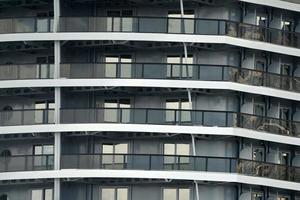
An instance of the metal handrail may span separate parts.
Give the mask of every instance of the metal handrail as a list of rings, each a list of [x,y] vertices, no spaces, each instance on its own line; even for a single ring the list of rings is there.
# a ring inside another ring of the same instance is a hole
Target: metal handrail
[[[61,161],[62,169],[69,169],[73,168],[80,169],[118,169],[141,170],[178,170],[199,171],[222,172],[236,173],[246,175],[284,180],[296,182],[300,182],[300,166],[291,166],[267,162],[264,162],[238,158],[234,157],[224,157],[202,156],[169,155],[153,154],[66,154],[61,156]],[[218,163],[219,160],[223,163]],[[110,159],[108,161],[104,159]]]

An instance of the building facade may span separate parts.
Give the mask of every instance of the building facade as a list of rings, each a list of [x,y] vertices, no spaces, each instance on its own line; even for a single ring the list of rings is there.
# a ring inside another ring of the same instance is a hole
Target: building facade
[[[71,0],[5,0],[0,3],[0,200],[300,200],[300,0]]]

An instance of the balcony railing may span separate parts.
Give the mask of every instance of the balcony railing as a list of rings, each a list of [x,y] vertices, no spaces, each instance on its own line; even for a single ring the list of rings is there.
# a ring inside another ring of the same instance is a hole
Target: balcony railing
[[[269,178],[289,181],[300,182],[300,167],[291,166],[255,161],[235,158],[221,157],[188,156],[161,155],[139,154],[79,154],[74,155],[61,155],[61,163],[62,169],[103,169],[150,170],[168,170],[166,171],[176,170],[197,171],[214,172],[237,173],[245,175]]]
[[[73,108],[69,109],[61,109],[61,123],[65,124],[70,123],[122,123],[145,124],[170,125],[204,126],[231,127],[236,127],[245,128],[258,131],[263,131],[271,133],[289,136],[300,137],[300,122],[284,120],[274,118],[227,111],[188,110],[162,109],[133,108]]]
[[[49,124],[54,123],[54,109],[29,109],[25,110],[16,110],[0,111],[0,126],[5,126],[24,125],[45,124]]]
[[[275,44],[300,48],[300,33],[287,31],[248,24],[225,20],[211,19],[203,19],[197,18],[193,19],[189,18],[178,18],[156,17],[150,17],[137,16],[133,17],[60,17],[60,32],[129,32],[152,33],[166,33],[206,35],[226,35],[228,36],[246,39],[267,42]]]
[[[0,80],[11,80],[32,79],[48,79],[53,78],[54,71],[53,73],[54,68],[53,64],[9,64],[5,65],[0,65]]]
[[[0,19],[0,34],[3,33],[25,33],[44,32],[52,32],[53,30],[53,20],[54,19],[45,17],[46,18],[40,17],[24,17],[20,18],[10,18]]]
[[[0,172],[21,171],[26,171],[45,170],[49,170],[53,169],[54,161],[54,156],[52,155],[18,155],[16,156],[0,156]]]
[[[178,64],[156,63],[71,63],[67,64],[61,64],[61,77],[64,78],[78,79],[85,78],[108,78],[141,79],[154,79],[189,80],[214,81],[227,81],[240,83],[249,85],[270,87],[273,88],[291,91],[300,92],[300,77],[293,77],[255,70],[224,65],[214,65],[192,64]]]

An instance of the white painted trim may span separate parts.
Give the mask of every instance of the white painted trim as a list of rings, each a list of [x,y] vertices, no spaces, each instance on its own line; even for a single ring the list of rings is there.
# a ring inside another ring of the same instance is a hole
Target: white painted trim
[[[300,93],[259,86],[254,86],[243,84],[231,82],[223,81],[202,81],[180,80],[174,80],[152,79],[36,79],[34,80],[16,80],[0,81],[0,88],[9,88],[32,87],[93,87],[91,86],[99,87],[103,86],[110,87],[154,87],[177,88],[184,88],[207,89],[221,89],[226,90],[239,91],[248,93],[264,95],[287,99],[293,100],[300,101]]]
[[[250,3],[261,5],[273,7],[288,10],[298,12],[300,12],[300,4],[293,3],[282,0],[238,0],[240,1]]]
[[[113,40],[120,41],[118,40],[139,41],[145,41],[168,42],[178,42],[201,43],[222,44],[226,44],[248,48],[266,51],[283,54],[300,57],[300,48],[296,48],[279,45],[263,42],[253,40],[249,40],[221,35],[206,35],[184,34],[176,34],[154,33],[136,33],[114,32],[75,32],[69,33],[61,32],[59,33],[24,33],[4,34],[0,34],[0,42],[25,41],[55,41],[62,40],[60,41],[69,40]]]
[[[134,124],[128,124],[106,123],[90,123],[86,124],[66,124],[38,125],[16,126],[4,126],[0,127],[0,134],[35,133],[62,132],[97,132],[101,131],[110,132],[136,132],[159,133],[179,133],[177,134],[213,135],[236,136],[241,137],[274,142],[293,145],[300,146],[300,138],[296,137],[286,136],[257,131],[248,129],[227,127],[205,127],[201,126],[165,125]]]
[[[234,183],[240,183],[254,185],[259,185],[278,188],[300,191],[300,183],[257,177],[251,176],[247,176],[234,173],[207,172],[193,171],[159,171],[153,170],[149,171],[141,170],[114,170],[92,169],[64,169],[62,170],[35,171],[21,172],[10,172],[0,173],[0,180],[7,180],[30,179],[60,178],[138,178],[161,179],[190,180],[203,181],[210,181]]]

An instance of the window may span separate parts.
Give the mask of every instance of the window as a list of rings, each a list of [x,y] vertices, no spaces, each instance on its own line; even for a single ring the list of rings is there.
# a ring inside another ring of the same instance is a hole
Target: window
[[[132,15],[133,17],[133,11],[131,10],[111,10],[107,11],[107,13],[108,18],[107,19],[107,31],[118,32],[122,31],[127,32],[131,32],[133,29],[133,20]]]
[[[188,188],[163,188],[163,200],[190,200],[190,189]]]
[[[41,169],[47,168],[47,169],[53,166],[54,162],[53,158],[54,150],[54,146],[52,145],[35,145],[33,148],[33,155],[36,156],[32,159],[34,159],[34,167],[37,168],[43,168]]]
[[[169,16],[168,23],[168,32],[171,33],[194,33],[194,21],[195,15],[193,10],[185,10],[184,13],[183,17],[184,19],[181,18],[181,11],[179,10],[173,10],[168,12],[168,18]]]
[[[53,78],[54,71],[54,64],[53,66],[54,60],[54,56],[50,56],[46,57],[38,57],[36,58],[36,62],[38,65],[38,67],[36,71],[36,78],[44,79],[47,78]]]
[[[100,188],[100,195],[101,199],[99,200],[128,200],[128,188],[124,187],[119,187],[121,188]]]
[[[190,103],[188,99],[169,99],[167,100],[166,101],[166,109],[170,109],[171,110],[166,110],[166,122],[172,122],[170,123],[177,122],[186,123],[191,122],[191,113],[189,110],[193,108],[190,108]],[[181,111],[175,111],[179,109]]]
[[[102,156],[102,166],[105,168],[116,168],[120,169],[124,168],[127,162],[126,156],[120,155],[123,154],[128,154],[128,144],[126,143],[117,143],[113,144],[103,144],[102,147]]]
[[[167,69],[167,77],[170,78],[191,78],[193,75],[193,65],[192,67],[193,61],[193,55],[188,55],[188,57],[186,59],[184,55],[180,56],[176,55],[170,55],[168,56],[167,57],[167,64],[168,62]],[[182,65],[183,64],[185,65]]]
[[[292,21],[288,20],[282,20],[281,22],[281,26],[282,30],[287,31],[293,31],[293,25]]]
[[[265,16],[256,16],[256,25],[259,26],[263,26],[263,27],[267,26],[267,17]]]
[[[45,188],[47,189],[36,189],[32,190],[31,195],[31,200],[53,200],[53,189],[49,188]]]
[[[104,110],[104,121],[107,122],[119,122],[126,123],[130,122],[130,110],[129,108],[131,107],[130,103],[130,99],[107,99],[106,101],[105,99],[104,106],[105,108],[109,108]],[[118,109],[121,108],[123,109]]]
[[[56,108],[55,107],[55,103],[54,103],[50,101],[42,101],[40,102],[36,102],[35,105],[35,123],[37,124],[41,124],[51,122],[55,121],[54,120],[54,113],[50,111],[47,112],[47,110]]]
[[[181,143],[179,144],[165,143],[164,146],[164,166],[169,169],[176,169],[176,166],[181,169],[183,169],[186,167],[188,167],[189,161],[190,149],[190,145]],[[180,157],[174,156],[176,155],[181,155]]]
[[[130,55],[126,55],[114,56],[110,55],[105,57],[105,77],[112,78],[120,77],[121,78],[129,78],[131,77],[132,69],[132,56]]]

